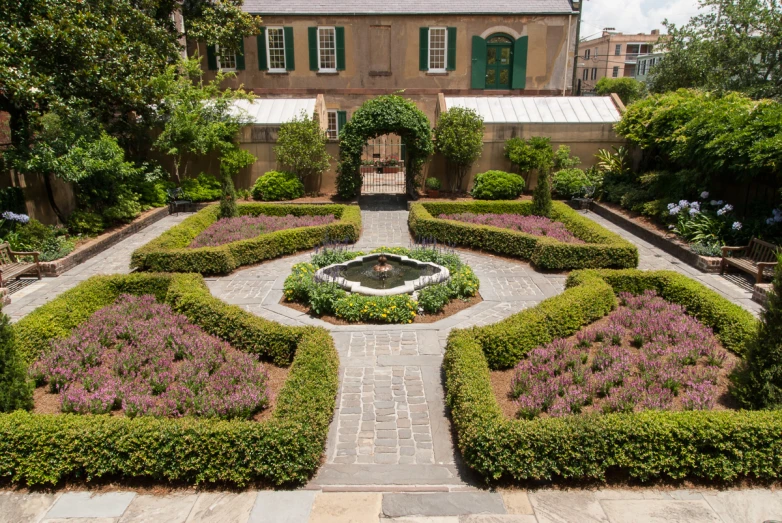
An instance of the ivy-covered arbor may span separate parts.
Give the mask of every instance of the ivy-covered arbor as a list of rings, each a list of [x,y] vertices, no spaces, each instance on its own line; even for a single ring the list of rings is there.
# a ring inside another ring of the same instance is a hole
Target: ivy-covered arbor
[[[339,173],[337,179],[337,192],[343,198],[351,198],[360,194],[362,182],[360,171],[363,149],[368,140],[387,134],[399,135],[406,150],[405,166],[407,191],[411,196],[414,191],[414,181],[427,158],[433,153],[432,130],[427,116],[410,101],[398,95],[383,95],[363,103],[343,128],[340,138],[340,152]]]

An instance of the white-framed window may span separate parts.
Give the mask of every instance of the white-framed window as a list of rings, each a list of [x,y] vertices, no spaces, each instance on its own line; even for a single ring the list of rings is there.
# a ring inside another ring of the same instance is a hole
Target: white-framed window
[[[324,72],[337,72],[336,40],[336,31],[335,27],[318,27],[318,49],[319,71]]]
[[[339,125],[338,112],[335,110],[328,110],[327,113],[327,120],[328,124],[327,129],[327,138],[331,140],[336,140],[339,135]]]
[[[586,49],[584,53],[584,59],[589,60],[591,56],[591,49]]]
[[[217,66],[218,70],[227,71],[236,71],[236,56],[235,52],[227,52],[225,51],[221,52],[219,45],[215,45],[215,51]]]
[[[612,76],[613,78],[617,78],[619,74],[619,68],[618,66],[614,66],[612,72]]]
[[[640,63],[640,65],[639,70],[640,68],[639,74],[642,75],[642,76],[646,74],[647,65],[647,61],[646,60],[642,60]]]
[[[596,80],[597,79],[598,69],[593,67],[591,77],[592,80]]]
[[[434,72],[446,72],[447,56],[447,28],[443,27],[433,27],[429,29],[429,71]]]
[[[583,71],[582,76],[582,80],[584,81],[588,80],[589,74],[589,69],[585,68]]]
[[[285,39],[283,27],[268,27],[266,31],[267,45],[267,60],[269,72],[286,72],[285,53]]]
[[[594,58],[598,58],[599,54],[599,48],[595,48],[594,51],[593,56],[594,54]]]
[[[621,48],[622,48],[621,44],[616,44],[615,49],[615,54],[616,56],[620,56],[621,54]]]

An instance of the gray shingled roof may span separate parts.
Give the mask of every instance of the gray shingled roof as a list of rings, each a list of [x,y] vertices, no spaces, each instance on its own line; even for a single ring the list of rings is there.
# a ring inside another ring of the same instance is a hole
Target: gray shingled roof
[[[569,14],[573,12],[570,0],[396,0],[347,0],[341,1],[327,0],[245,0],[243,10],[247,12],[264,15],[284,15],[299,14],[303,15],[386,14],[408,15],[421,14]]]

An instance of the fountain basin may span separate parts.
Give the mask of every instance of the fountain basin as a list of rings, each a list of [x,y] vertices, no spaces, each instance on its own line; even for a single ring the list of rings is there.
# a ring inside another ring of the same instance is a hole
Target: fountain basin
[[[450,272],[446,267],[430,262],[424,262],[400,255],[381,253],[377,253],[359,257],[350,261],[332,265],[319,269],[314,276],[316,282],[321,283],[333,282],[348,292],[373,296],[385,296],[403,294],[410,294],[422,288],[447,281],[450,277]],[[390,266],[389,270],[378,271],[376,268],[380,262],[381,256],[385,257],[385,265]]]

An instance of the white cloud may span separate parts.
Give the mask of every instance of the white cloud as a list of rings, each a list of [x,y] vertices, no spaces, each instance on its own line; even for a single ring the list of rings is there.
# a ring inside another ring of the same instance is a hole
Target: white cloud
[[[698,13],[698,0],[626,0],[622,2],[618,0],[584,0],[582,4],[582,18],[581,37],[599,36],[604,27],[614,27],[616,31],[630,34],[639,33],[648,33],[653,29],[660,29],[664,31],[662,21],[667,18],[670,22],[680,25],[686,23],[690,18]]]

